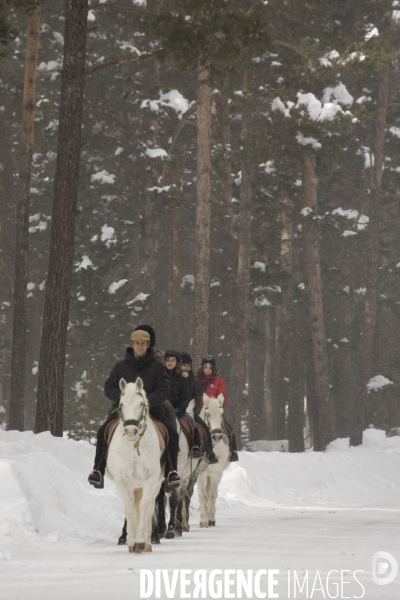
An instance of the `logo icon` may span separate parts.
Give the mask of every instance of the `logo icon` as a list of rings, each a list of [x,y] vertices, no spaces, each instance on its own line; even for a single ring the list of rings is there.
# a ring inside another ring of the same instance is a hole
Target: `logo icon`
[[[398,572],[398,562],[392,554],[382,551],[380,551],[375,553],[372,559],[372,578],[374,583],[381,586],[383,585],[387,585],[393,582],[397,576]]]

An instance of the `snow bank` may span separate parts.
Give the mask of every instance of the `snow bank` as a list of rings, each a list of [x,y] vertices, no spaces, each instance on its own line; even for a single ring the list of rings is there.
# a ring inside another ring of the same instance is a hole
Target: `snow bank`
[[[14,553],[26,546],[34,549],[49,547],[59,542],[74,544],[78,542],[93,543],[106,540],[113,544],[120,530],[123,518],[122,504],[112,483],[107,480],[105,490],[94,490],[86,481],[93,464],[94,448],[88,443],[53,437],[47,432],[35,436],[32,432],[0,431],[0,560],[12,560]],[[365,432],[363,447],[349,448],[347,439],[333,442],[326,453],[240,452],[240,463],[232,463],[225,472],[219,489],[218,510],[221,514],[255,515],[271,508],[292,508],[301,507],[325,509],[338,508],[362,508],[371,507],[385,509],[398,506],[400,487],[400,437],[386,438],[385,432],[370,429]],[[195,493],[194,505],[199,504]]]
[[[109,483],[106,490],[97,491],[90,487],[86,480],[92,466],[94,455],[94,448],[88,442],[78,442],[64,438],[54,438],[48,432],[36,435],[31,432],[20,433],[15,431],[7,432],[0,430],[0,559],[9,558],[19,546],[30,545],[40,547],[57,542],[60,538],[75,539],[79,538],[97,540],[118,530],[121,524],[122,505],[111,483]]]

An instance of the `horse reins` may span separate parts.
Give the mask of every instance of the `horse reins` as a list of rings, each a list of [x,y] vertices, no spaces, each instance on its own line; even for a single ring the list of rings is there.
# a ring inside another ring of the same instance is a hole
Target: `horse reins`
[[[144,426],[137,439],[134,444],[134,449],[136,449],[139,456],[140,456],[139,446],[141,438],[142,438],[147,428],[147,423],[148,407],[145,401],[144,403],[141,415],[138,420],[134,419],[130,419],[126,420],[123,419],[122,410],[120,406],[118,407],[117,411],[124,427],[131,425],[141,428],[141,424],[144,420]]]

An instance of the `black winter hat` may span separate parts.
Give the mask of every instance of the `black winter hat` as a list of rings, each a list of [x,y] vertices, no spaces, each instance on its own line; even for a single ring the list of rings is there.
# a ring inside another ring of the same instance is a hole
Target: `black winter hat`
[[[216,359],[211,355],[205,355],[202,359],[201,364],[203,365],[206,363],[210,363],[216,365]]]
[[[169,356],[175,357],[176,358],[178,363],[181,364],[182,364],[182,357],[181,353],[177,350],[169,350],[164,353],[164,359],[165,359]]]
[[[140,325],[136,327],[134,331],[141,330],[146,331],[150,336],[150,346],[154,346],[156,342],[155,331],[150,325],[143,324],[145,325]]]
[[[192,358],[190,354],[183,352],[181,354],[182,360],[182,364],[188,364],[192,365]]]

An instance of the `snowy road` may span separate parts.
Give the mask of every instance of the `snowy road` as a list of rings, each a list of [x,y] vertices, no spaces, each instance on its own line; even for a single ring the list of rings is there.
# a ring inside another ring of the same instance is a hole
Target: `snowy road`
[[[55,542],[52,548],[29,550],[19,556],[19,560],[8,562],[1,574],[0,596],[2,600],[64,600],[68,599],[99,600],[112,598],[135,600],[140,598],[140,569],[169,569],[207,569],[259,570],[277,569],[280,573],[274,575],[277,584],[273,591],[281,598],[288,598],[288,570],[290,570],[290,598],[362,597],[371,600],[379,599],[396,600],[400,597],[400,582],[398,577],[392,584],[377,586],[371,579],[372,555],[379,551],[386,551],[400,559],[400,510],[313,510],[291,509],[266,509],[251,518],[223,516],[219,518],[216,528],[202,530],[196,525],[182,538],[162,542],[151,555],[130,555],[125,548],[117,547],[115,543],[116,536],[90,543],[79,541]],[[308,569],[309,590],[294,594],[294,570],[301,585]],[[340,581],[340,574],[334,572],[327,581],[327,575],[330,570],[346,570],[342,592],[334,584]],[[267,577],[261,579],[260,590],[267,592]],[[357,569],[365,572],[357,574],[358,584],[352,575]],[[174,598],[180,598],[179,583]],[[161,598],[167,597],[163,586]],[[235,585],[229,590],[235,593]]]
[[[107,481],[104,490],[94,490],[86,481],[93,461],[93,448],[88,443],[53,437],[48,433],[38,434],[0,431],[0,600],[138,600],[142,597],[157,598],[278,598],[285,599],[364,598],[368,600],[398,600],[400,596],[400,574],[396,574],[396,561],[400,561],[400,437],[387,439],[384,432],[367,430],[362,447],[348,448],[348,440],[336,440],[325,453],[240,452],[240,460],[225,471],[219,490],[217,505],[217,528],[198,528],[199,517],[194,508],[191,518],[191,531],[181,538],[163,541],[151,554],[133,555],[115,544],[122,527],[122,504],[113,485]],[[177,579],[175,593],[166,593],[175,575]],[[373,557],[382,552],[390,553],[379,557],[373,570]],[[154,590],[148,589],[153,580]]]

